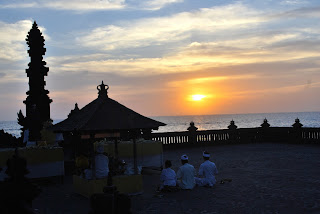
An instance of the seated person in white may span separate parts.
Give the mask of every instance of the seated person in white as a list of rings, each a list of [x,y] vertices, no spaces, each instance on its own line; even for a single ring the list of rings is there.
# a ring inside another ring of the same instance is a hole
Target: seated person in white
[[[215,185],[216,182],[215,175],[218,174],[218,171],[215,164],[213,162],[209,161],[210,155],[211,154],[207,152],[203,152],[203,157],[204,161],[200,166],[198,175],[202,177],[200,178],[196,178],[196,184],[200,186],[207,186],[211,187]]]
[[[99,179],[100,178],[104,178],[108,177],[109,169],[109,160],[107,156],[103,154],[104,150],[104,149],[103,145],[98,145],[96,150],[97,154],[95,156],[95,177]]]
[[[170,160],[166,160],[165,163],[165,169],[163,169],[161,174],[160,177],[161,184],[160,186],[160,190],[165,189],[163,188],[174,187],[176,186],[176,175],[175,171],[170,168],[172,165],[171,161]]]
[[[193,166],[188,163],[188,157],[187,155],[183,155],[182,154],[181,159],[182,166],[178,168],[177,177],[179,186],[183,189],[193,189],[195,185],[195,170]]]

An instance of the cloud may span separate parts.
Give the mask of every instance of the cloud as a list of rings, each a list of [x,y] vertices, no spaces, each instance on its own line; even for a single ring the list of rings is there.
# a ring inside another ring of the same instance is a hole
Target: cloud
[[[309,1],[301,0],[284,0],[280,2],[280,4],[285,5],[298,5],[307,4],[308,2]]]
[[[15,23],[11,24],[0,21],[0,59],[2,59],[10,61],[14,61],[23,59],[27,57],[26,45],[25,40],[26,36],[32,25],[32,21],[30,20],[22,20]]]
[[[10,61],[10,62],[27,59],[27,56],[28,58],[26,41],[25,40],[28,33],[32,26],[33,21],[31,20],[21,20],[15,23],[8,23],[0,21],[0,60]],[[47,41],[51,39],[50,38],[49,36],[45,34],[45,28],[39,26],[40,31],[44,34],[43,35]]]
[[[232,96],[250,96],[252,95],[257,96],[261,96],[261,94],[293,94],[298,92],[307,90],[310,88],[320,88],[320,82],[316,82],[314,83],[308,83],[308,85],[304,84],[281,86],[274,88],[269,88],[254,90],[241,91],[232,93],[229,94]]]
[[[0,8],[6,9],[9,8],[43,8],[57,10],[67,10],[81,12],[99,11],[108,10],[122,10],[126,9],[131,10],[159,10],[169,5],[176,3],[180,3],[185,0],[140,0],[142,1],[136,0],[132,1],[120,0],[70,0],[66,1],[62,0],[57,0],[53,1],[47,0],[32,0],[27,3],[22,0],[18,1],[14,1],[16,3],[0,4]]]
[[[246,75],[237,75],[221,76],[217,76],[203,77],[190,79],[186,82],[189,82],[191,84],[200,84],[214,82],[218,81],[233,80],[246,79],[246,80],[250,79],[254,79],[258,76],[250,74],[252,75],[246,74],[248,75],[244,74]]]
[[[187,57],[194,62],[203,63],[207,62],[223,64],[229,63],[230,64],[241,64],[257,62],[272,62],[294,60],[305,58],[316,57],[320,56],[320,46],[319,39],[306,38],[298,33],[284,34],[279,33],[278,35],[249,36],[245,38],[216,42],[198,43],[193,43],[181,50],[178,54],[182,58],[187,59]]]
[[[216,43],[215,48],[219,46],[233,50],[240,51],[253,49],[252,54],[263,54],[264,50],[271,47],[273,45],[278,46],[290,42],[294,45],[295,40],[299,43],[314,41],[319,40],[319,30],[313,26],[313,22],[305,22],[305,18],[314,17],[318,17],[320,13],[320,7],[306,8],[300,8],[295,10],[270,12],[268,13],[254,9],[240,3],[200,9],[195,11],[178,13],[173,15],[154,18],[148,18],[132,20],[130,22],[122,21],[114,24],[99,27],[89,32],[85,32],[80,36],[76,38],[77,43],[91,50],[98,50],[104,52],[108,52],[121,50],[127,53],[134,49],[140,48],[144,48],[158,53],[161,46],[162,54],[166,50],[171,53],[180,51],[187,43],[199,44],[208,43]],[[141,51],[140,55],[142,56],[145,51]],[[297,26],[292,25],[293,20]],[[305,53],[303,50],[300,55]]]
[[[180,42],[198,35],[212,36],[216,33],[220,33],[225,30],[235,29],[248,29],[262,22],[266,21],[259,13],[238,3],[235,4],[217,7],[200,9],[192,12],[184,12],[165,17],[153,18],[147,18],[135,20],[131,20],[128,22],[123,21],[116,25],[107,25],[95,29],[83,36],[77,38],[78,43],[87,47],[94,49],[99,49],[104,51],[125,48],[147,47],[151,45],[160,45]]]
[[[320,54],[319,35],[320,31],[307,24],[302,27],[286,26],[287,19],[279,16],[277,19],[271,18],[269,14],[250,8],[238,3],[224,6],[201,9],[191,12],[185,12],[163,17],[132,20],[128,23],[122,21],[117,24],[104,26],[95,29],[76,39],[76,43],[83,48],[89,48],[94,54],[71,56],[53,57],[47,60],[55,72],[76,72],[80,70],[84,70],[90,73],[117,73],[121,76],[128,76],[132,77],[141,75],[148,76],[163,74],[193,73],[201,71],[215,71],[233,67],[254,69],[255,65],[260,72],[266,68],[274,69],[281,68],[280,72],[287,72],[287,68],[296,71],[307,64],[308,59],[313,62],[319,58]],[[304,71],[313,70],[317,68],[307,66]],[[144,50],[131,55],[131,50],[139,50]],[[162,51],[149,54],[157,48]],[[293,63],[301,61],[302,66]],[[226,77],[224,73],[218,76]],[[263,73],[269,74],[270,70]],[[286,63],[288,67],[282,67]],[[289,66],[293,64],[297,67]],[[282,25],[274,25],[280,23]]]
[[[140,1],[136,0],[133,2],[138,5],[132,6],[133,7],[138,9],[149,10],[158,10],[163,8],[167,6],[168,5],[176,3],[181,3],[185,0],[144,0]]]
[[[319,18],[320,16],[320,7],[318,6],[314,6],[312,7],[305,7],[292,10],[283,12],[275,15],[274,17],[276,18],[281,17],[287,17],[296,19],[299,18],[304,17],[315,18]]]
[[[0,5],[0,8],[45,8],[59,10],[65,10],[82,11],[105,10],[112,10],[123,9],[125,6],[125,0],[66,0],[68,1],[60,0],[51,1],[49,0],[33,0],[32,2],[26,3],[24,2],[26,1],[21,1],[17,3],[6,4]]]
[[[76,72],[82,70],[98,73],[117,73],[122,76],[140,76],[138,75],[150,76],[160,74],[197,72],[207,70],[218,69],[222,70],[223,67],[254,65],[262,65],[257,69],[261,70],[263,66],[270,67],[275,64],[272,69],[277,66],[285,71],[286,69],[300,69],[303,67],[306,69],[316,69],[316,67],[308,67],[306,63],[314,63],[320,56],[320,44],[316,39],[315,41],[295,40],[292,38],[300,38],[296,35],[285,35],[279,34],[279,35],[271,37],[270,41],[267,41],[262,45],[261,41],[265,41],[265,36],[257,36],[245,38],[233,41],[213,42],[202,43],[196,42],[190,44],[184,47],[180,47],[172,53],[161,57],[146,57],[124,58],[112,58],[103,54],[99,54],[76,56],[49,57],[47,60],[50,67],[56,72]],[[288,64],[287,68],[280,67],[284,63]],[[235,77],[239,78],[234,73]]]

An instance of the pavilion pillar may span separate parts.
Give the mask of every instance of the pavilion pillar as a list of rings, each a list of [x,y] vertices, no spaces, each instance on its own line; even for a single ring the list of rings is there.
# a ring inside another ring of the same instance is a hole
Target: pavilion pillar
[[[118,139],[116,138],[114,139],[114,143],[115,149],[114,147],[115,153],[115,159],[118,159],[118,155],[119,157],[118,152],[119,154],[118,147]]]
[[[92,179],[94,179],[95,181],[96,177],[96,171],[95,156],[95,151],[96,153],[94,146],[95,139],[94,137],[94,133],[90,133],[90,136],[89,143],[91,146],[90,145],[91,151],[92,156],[91,154],[92,160],[91,159],[92,168]]]
[[[133,148],[134,162],[134,174],[137,175],[138,173],[137,157],[137,152],[136,143],[136,139],[134,136],[133,141]]]
[[[138,130],[134,129],[135,130],[131,130],[130,129],[129,134],[132,139],[133,143],[133,156],[134,174],[137,175],[138,173],[138,167],[137,152],[137,147],[136,143],[137,145],[136,141],[137,135]]]

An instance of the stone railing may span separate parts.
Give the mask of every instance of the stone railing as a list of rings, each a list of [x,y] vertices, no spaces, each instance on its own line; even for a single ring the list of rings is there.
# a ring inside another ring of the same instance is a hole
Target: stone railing
[[[262,127],[252,128],[237,128],[237,127],[232,120],[227,129],[217,130],[204,130],[198,131],[193,122],[191,122],[188,131],[178,132],[155,133],[151,133],[150,138],[154,140],[161,141],[165,147],[173,148],[177,146],[194,146],[224,144],[256,143],[261,142],[273,142],[277,143],[281,142],[286,143],[315,143],[320,144],[320,128],[303,128],[298,118],[292,127],[270,127],[266,118],[261,126]]]

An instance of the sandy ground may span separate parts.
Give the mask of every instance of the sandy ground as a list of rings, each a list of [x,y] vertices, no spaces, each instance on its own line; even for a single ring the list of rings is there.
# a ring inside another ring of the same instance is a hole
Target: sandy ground
[[[202,160],[202,151],[207,149],[211,154],[211,160],[216,163],[219,173],[217,180],[228,178],[233,181],[222,184],[218,183],[214,188],[196,187],[190,191],[186,190],[172,193],[155,193],[159,180],[159,173],[144,176],[144,192],[140,195],[132,196],[132,212],[144,214],[169,213],[198,213],[202,214],[215,213],[320,213],[320,145],[265,144],[226,145],[203,148],[180,149],[165,151],[164,160],[168,159],[172,161],[174,171],[181,165],[179,158],[182,154],[188,154],[189,162],[198,170]],[[43,185],[43,191],[39,197],[34,200],[33,206],[38,213],[89,213],[89,200],[72,192],[71,177],[66,177],[64,184],[51,184]]]

